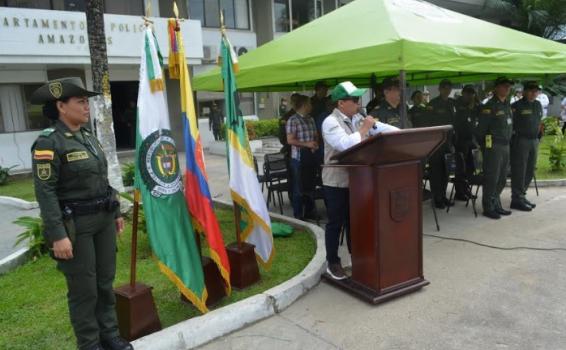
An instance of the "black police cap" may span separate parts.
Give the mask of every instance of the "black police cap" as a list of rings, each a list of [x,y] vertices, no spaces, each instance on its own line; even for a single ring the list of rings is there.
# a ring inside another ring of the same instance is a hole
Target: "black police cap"
[[[51,101],[55,101],[71,97],[80,97],[85,96],[89,97],[101,94],[100,93],[91,91],[85,89],[82,80],[78,77],[67,77],[69,78],[64,78],[52,80],[43,85],[34,92],[31,97],[31,104],[43,104]]]

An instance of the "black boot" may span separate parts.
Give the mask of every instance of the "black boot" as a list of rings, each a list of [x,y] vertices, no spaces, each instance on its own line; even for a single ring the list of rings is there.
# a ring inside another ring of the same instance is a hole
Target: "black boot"
[[[524,201],[525,203],[533,209],[536,208],[536,204],[535,204],[531,202],[525,198]]]
[[[528,212],[532,210],[532,207],[527,204],[526,202],[522,201],[512,201],[510,207],[512,209],[516,209],[516,210]]]
[[[496,208],[496,212],[501,215],[507,216],[512,214],[512,212],[508,210],[506,210],[502,208]]]
[[[133,346],[127,341],[119,336],[106,340],[100,341],[105,350],[133,350]]]
[[[489,211],[484,211],[483,214],[485,216],[492,219],[500,219],[501,217],[499,213],[497,211],[493,210],[487,210]]]

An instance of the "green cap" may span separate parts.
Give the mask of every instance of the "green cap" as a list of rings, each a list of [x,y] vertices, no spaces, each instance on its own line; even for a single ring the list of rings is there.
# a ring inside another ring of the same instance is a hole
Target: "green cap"
[[[353,83],[349,81],[345,81],[335,86],[331,94],[332,101],[336,101],[350,98],[351,97],[360,97],[365,93],[367,89],[360,89],[356,87]]]
[[[71,97],[78,97],[85,96],[89,97],[101,94],[100,93],[89,91],[85,89],[82,80],[78,77],[69,77],[49,81],[34,92],[31,97],[31,104],[42,104],[49,102]]]

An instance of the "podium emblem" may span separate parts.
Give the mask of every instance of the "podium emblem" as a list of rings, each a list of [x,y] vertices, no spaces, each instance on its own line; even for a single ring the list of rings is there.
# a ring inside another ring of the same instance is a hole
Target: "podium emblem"
[[[390,191],[390,214],[392,219],[397,222],[401,222],[406,217],[409,212],[410,189],[407,188],[403,189],[399,189]]]

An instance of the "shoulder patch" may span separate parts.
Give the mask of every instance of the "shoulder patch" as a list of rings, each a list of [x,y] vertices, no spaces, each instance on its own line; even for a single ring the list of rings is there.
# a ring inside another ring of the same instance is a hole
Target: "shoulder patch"
[[[47,128],[41,131],[40,136],[42,136],[46,137],[52,134],[55,130],[55,128]]]
[[[37,164],[36,168],[38,178],[43,181],[49,180],[51,176],[51,164],[49,163],[45,163],[43,164]]]
[[[54,151],[52,150],[43,150],[36,149],[33,153],[33,159],[36,160],[53,160],[54,158]]]

